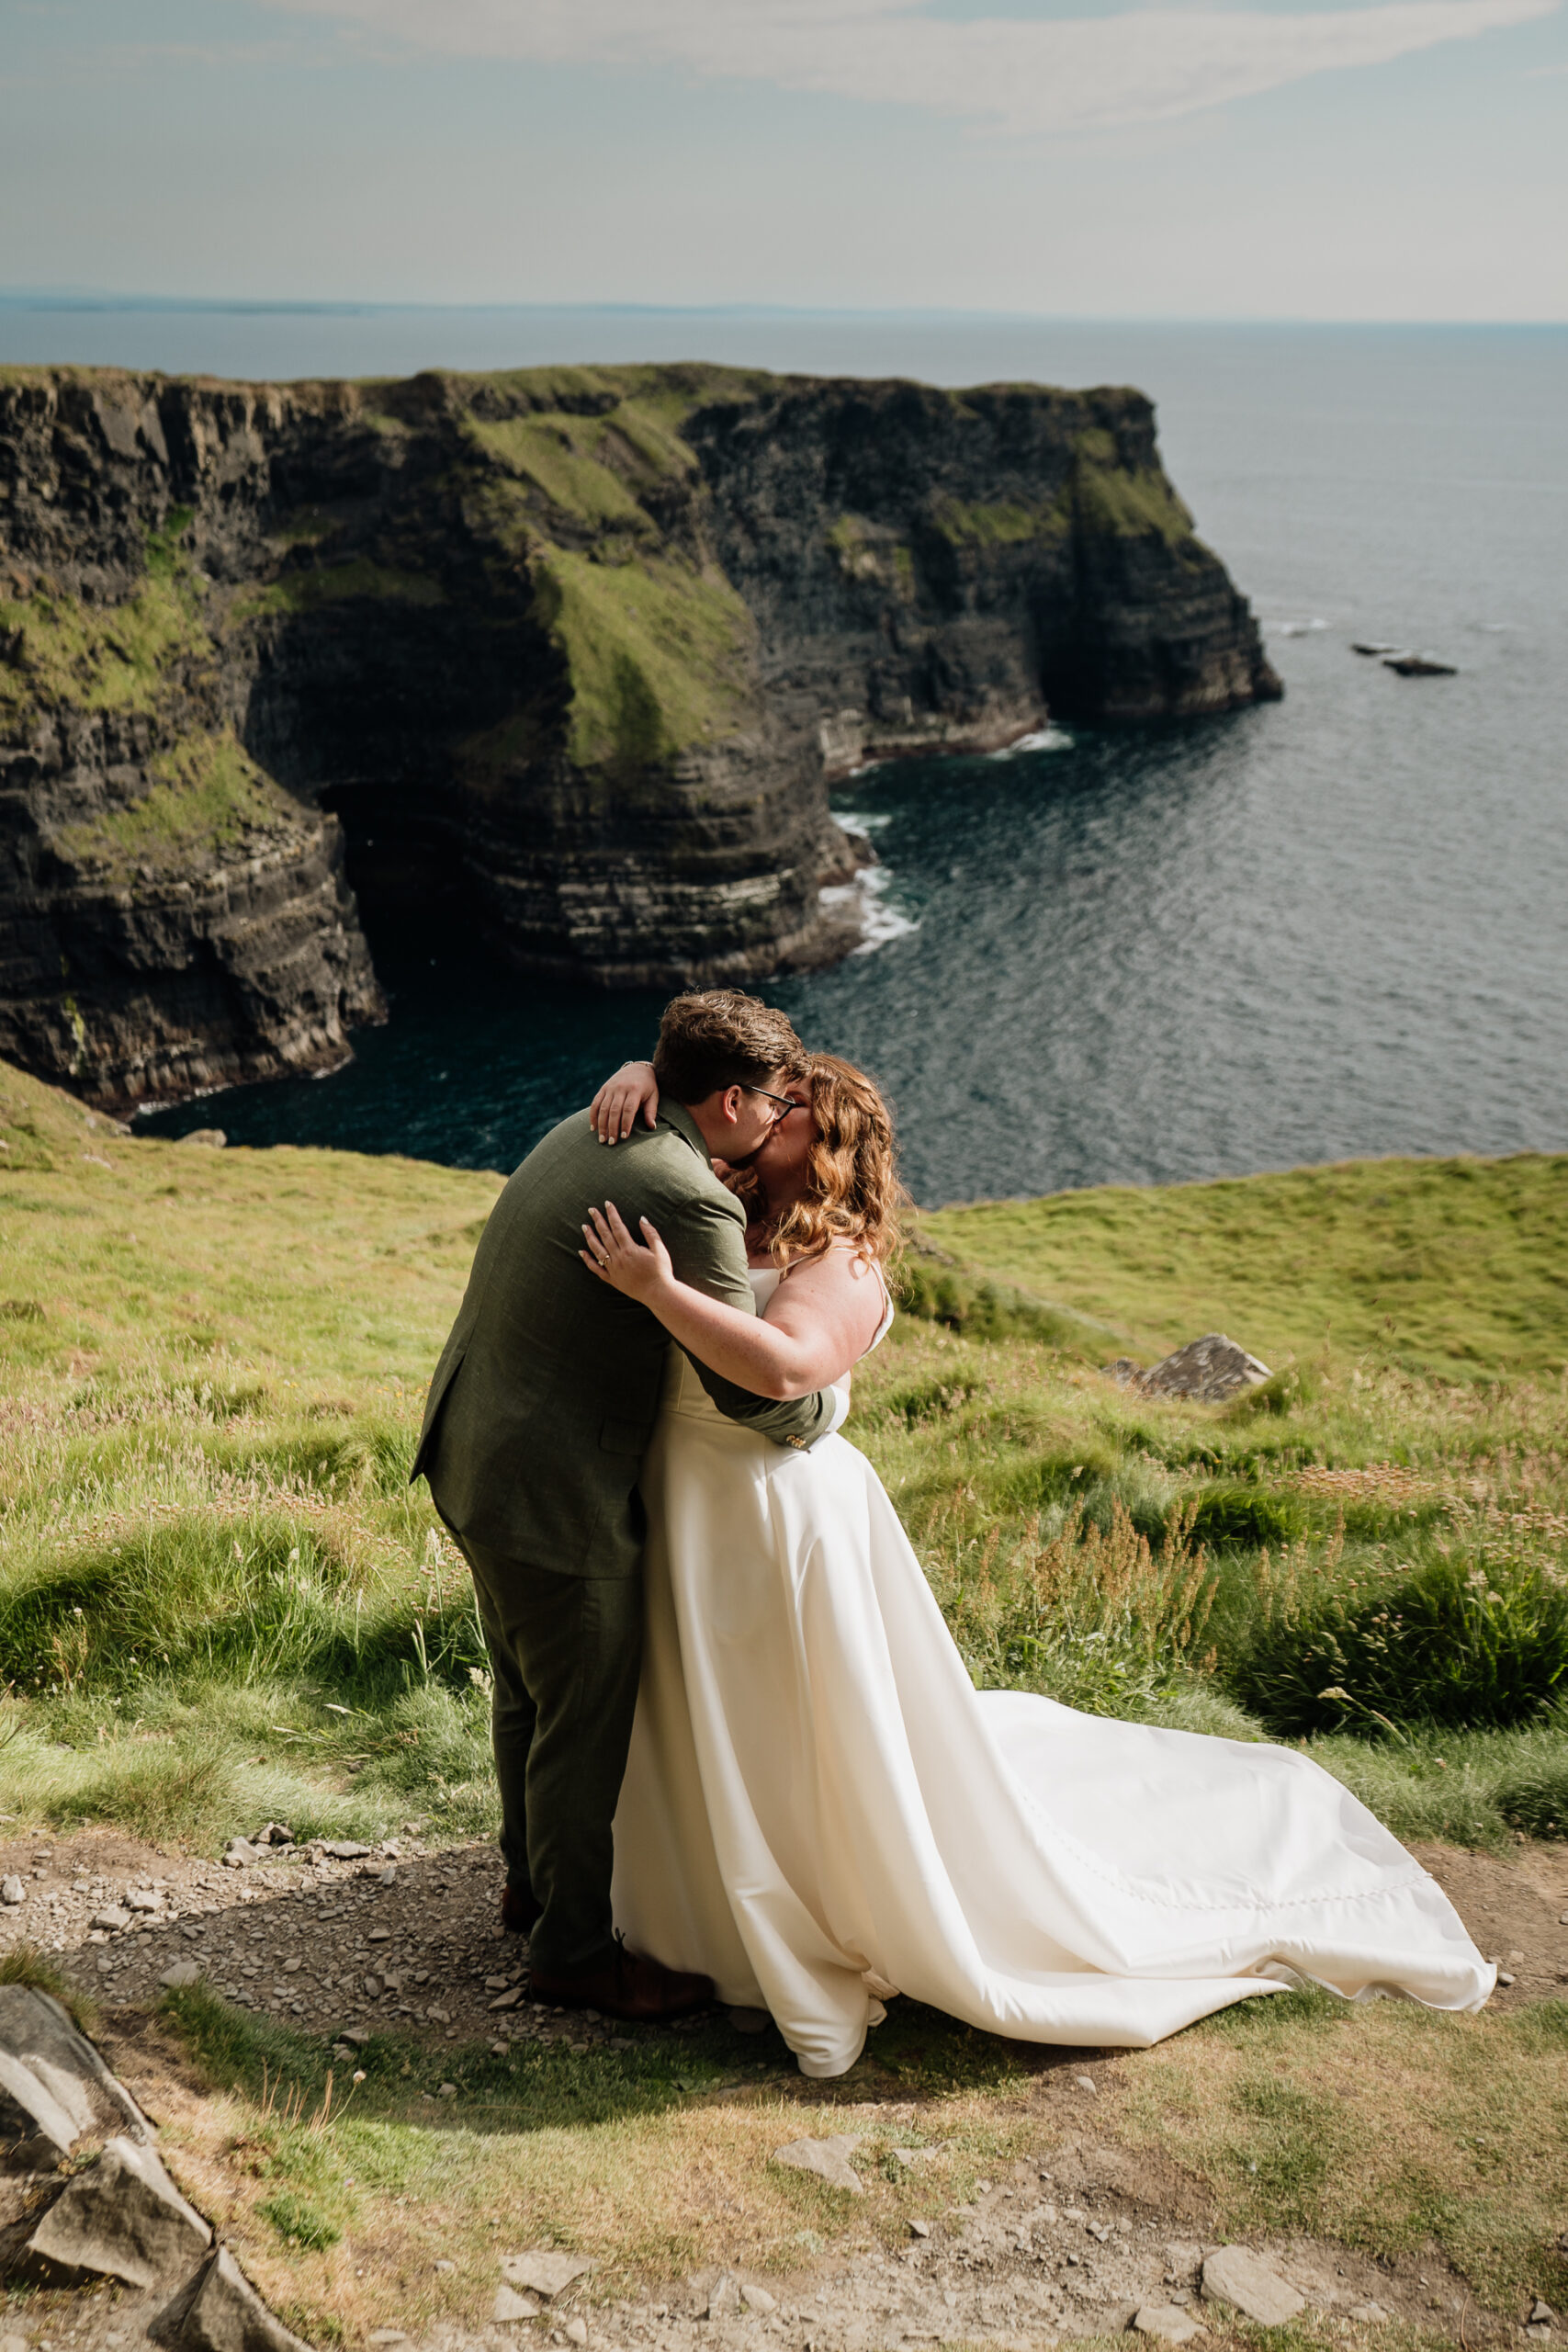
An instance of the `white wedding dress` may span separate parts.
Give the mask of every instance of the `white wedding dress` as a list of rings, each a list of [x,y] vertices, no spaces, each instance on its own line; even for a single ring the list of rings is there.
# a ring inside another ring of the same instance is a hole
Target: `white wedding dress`
[[[679,1349],[672,1347],[662,1409],[642,1476],[648,1514],[646,1651],[630,1758],[615,1822],[615,1916],[633,1949],[713,1977],[723,2002],[768,2009],[807,2076],[835,2076],[852,2066],[895,1990],[994,2033],[1043,2043],[1145,2047],[1225,2005],[1309,1980],[1353,1998],[1395,1993],[1451,2011],[1478,2008],[1495,1981],[1438,1885],[1341,1784],[1299,1752],[1091,1717],[1029,1694],[976,1691],[884,1487],[858,1449],[833,1434],[806,1452],[783,1448],[720,1417]],[[752,1273],[760,1308],[780,1277]]]

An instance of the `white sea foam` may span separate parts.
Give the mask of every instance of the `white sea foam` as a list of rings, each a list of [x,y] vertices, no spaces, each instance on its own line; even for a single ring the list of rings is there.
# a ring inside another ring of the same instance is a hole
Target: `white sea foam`
[[[1023,753],[1041,753],[1059,752],[1074,748],[1075,739],[1068,731],[1049,722],[1043,729],[1030,733],[987,756],[997,760],[1008,760]]]
[[[833,810],[834,820],[846,828],[867,835],[885,829],[894,821],[890,812],[862,812],[838,806]]]
[[[1314,616],[1304,619],[1289,619],[1275,625],[1278,635],[1287,638],[1297,638],[1325,631],[1329,625],[1325,619]]]
[[[893,876],[886,865],[863,868],[850,883],[826,887],[819,895],[823,909],[850,909],[857,916],[862,934],[853,955],[869,955],[896,939],[913,933],[919,928],[919,921],[890,901],[887,895]]]

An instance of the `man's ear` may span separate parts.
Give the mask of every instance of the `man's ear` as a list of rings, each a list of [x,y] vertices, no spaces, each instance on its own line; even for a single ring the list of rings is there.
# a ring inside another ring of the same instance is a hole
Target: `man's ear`
[[[720,1108],[725,1118],[731,1124],[737,1124],[745,1089],[738,1084],[726,1089],[720,1098]]]

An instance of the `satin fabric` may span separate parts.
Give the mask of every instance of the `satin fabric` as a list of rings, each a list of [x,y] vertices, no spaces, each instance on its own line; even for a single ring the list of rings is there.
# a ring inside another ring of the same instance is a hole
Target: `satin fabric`
[[[976,1693],[884,1487],[859,1450],[837,1435],[792,1453],[723,1419],[675,1350],[642,1486],[647,1510],[645,1656],[630,1755],[615,1823],[615,1914],[632,1948],[713,1976],[723,2002],[769,2009],[807,2075],[830,2077],[852,2066],[895,1989],[999,2035],[1068,2045],[1145,2047],[1222,2007],[1309,1980],[1353,1998],[1399,1994],[1447,2010],[1478,2008],[1495,1981],[1438,1885],[1340,1784],[1301,1753],[1088,1716],[1028,1693]],[[753,1274],[761,1306],[777,1277]]]

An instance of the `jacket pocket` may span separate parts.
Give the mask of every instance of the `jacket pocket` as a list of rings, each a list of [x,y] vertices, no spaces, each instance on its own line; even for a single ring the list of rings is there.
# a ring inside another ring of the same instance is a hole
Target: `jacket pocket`
[[[645,1453],[652,1434],[651,1424],[607,1419],[602,1422],[599,1436],[600,1449],[610,1453],[640,1456]]]

